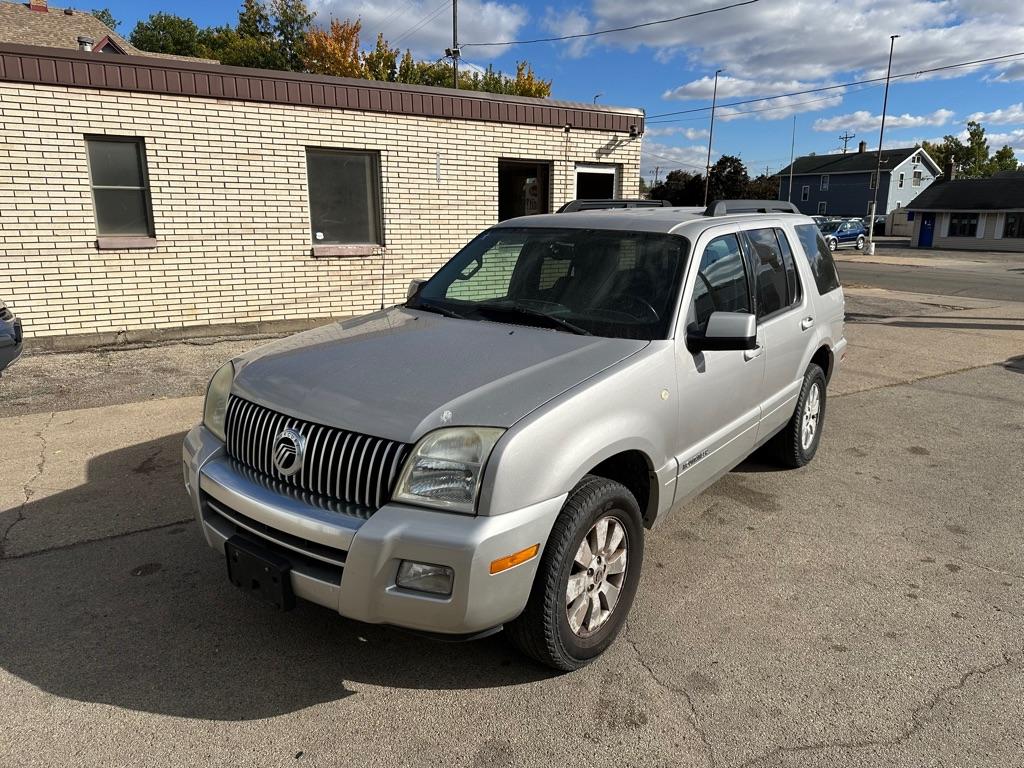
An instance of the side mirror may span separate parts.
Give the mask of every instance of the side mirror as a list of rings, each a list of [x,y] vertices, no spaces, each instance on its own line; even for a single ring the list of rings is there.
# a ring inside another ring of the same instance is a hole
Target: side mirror
[[[756,318],[753,314],[716,311],[711,314],[705,331],[701,333],[694,325],[688,328],[686,336],[687,348],[694,354],[705,351],[733,350],[737,351],[752,350],[756,348]]]
[[[411,300],[419,291],[421,287],[426,281],[421,279],[412,279],[409,284],[407,290],[407,300]]]

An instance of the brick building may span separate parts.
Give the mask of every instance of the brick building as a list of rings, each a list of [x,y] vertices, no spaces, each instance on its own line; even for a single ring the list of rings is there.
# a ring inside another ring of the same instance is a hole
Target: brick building
[[[643,113],[639,110],[229,67],[210,63],[0,44],[0,295],[26,323],[26,337],[139,337],[158,329],[202,328],[353,315],[403,300],[409,279],[428,275],[483,228],[502,218],[554,210],[575,196],[637,196]]]

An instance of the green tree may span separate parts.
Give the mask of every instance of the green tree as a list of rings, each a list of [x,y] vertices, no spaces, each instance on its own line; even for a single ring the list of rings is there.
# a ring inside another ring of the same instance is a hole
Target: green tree
[[[273,30],[268,11],[262,0],[244,0],[239,13],[236,29],[239,36],[253,38],[272,39]]]
[[[677,169],[668,172],[664,180],[650,189],[650,199],[667,200],[673,205],[680,206],[689,206],[700,205],[703,199],[704,181],[703,175]]]
[[[201,29],[199,33],[199,44],[200,56],[214,59],[225,65],[245,67],[281,70],[285,69],[283,58],[274,40],[268,37],[242,35],[237,30],[227,26]]]
[[[398,72],[398,50],[390,48],[382,33],[378,33],[375,49],[362,53],[362,77],[372,80],[395,82]]]
[[[939,166],[944,174],[950,162],[957,177],[965,178],[985,178],[1001,170],[1016,170],[1017,166],[1014,150],[1007,144],[991,155],[984,127],[975,120],[967,123],[967,142],[954,135],[946,135],[941,142],[922,142],[922,147]]]
[[[199,28],[192,20],[171,14],[159,12],[151,15],[147,20],[138,22],[133,30],[129,39],[132,45],[144,51],[185,56],[200,56]]]
[[[733,199],[741,199],[747,197],[750,180],[747,170],[740,158],[730,155],[724,155],[710,168],[708,200]]]
[[[100,9],[93,9],[90,13],[104,24],[111,30],[116,30],[116,29],[120,22],[116,19],[108,8],[104,8]]]
[[[743,199],[766,200],[774,200],[778,198],[779,188],[779,177],[762,174],[750,180],[742,196]]]
[[[272,0],[273,28],[279,50],[286,68],[293,71],[303,71],[303,53],[306,35],[310,30],[315,14],[311,13],[303,0]]]
[[[1010,145],[1005,145],[992,156],[990,163],[990,172],[993,173],[1000,171],[1015,171],[1019,168],[1014,150]]]

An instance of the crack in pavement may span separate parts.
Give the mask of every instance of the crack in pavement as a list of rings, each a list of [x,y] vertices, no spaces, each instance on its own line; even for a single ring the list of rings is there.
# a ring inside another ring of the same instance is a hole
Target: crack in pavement
[[[932,721],[924,716],[930,714],[940,703],[949,699],[951,695],[965,688],[968,681],[975,677],[982,677],[1011,665],[1014,661],[1011,654],[1003,651],[1002,660],[988,665],[971,669],[961,675],[958,681],[950,686],[943,687],[911,711],[909,726],[892,738],[884,739],[864,739],[825,741],[789,746],[781,745],[758,757],[749,759],[739,764],[736,768],[749,768],[763,763],[781,755],[823,751],[834,749],[856,750],[877,747],[886,747],[899,746],[907,742],[919,731]]]
[[[190,517],[151,526],[94,538],[71,542],[15,555],[11,555],[4,557],[0,556],[0,562],[8,562],[35,557],[59,551],[75,548],[81,546],[123,538],[191,523],[195,521],[195,517]]]
[[[11,532],[19,523],[25,520],[24,510],[34,496],[35,492],[32,486],[43,474],[47,460],[47,440],[44,434],[54,421],[57,411],[51,411],[46,421],[33,436],[40,441],[39,459],[36,464],[35,474],[24,483],[22,489],[24,498],[17,510],[15,518],[6,528],[0,538],[0,558],[4,557]]]
[[[650,677],[659,687],[683,697],[688,705],[690,722],[702,744],[709,764],[712,768],[716,768],[717,761],[707,733],[698,716],[691,695],[685,687],[672,685],[661,680],[644,658],[637,645],[636,641],[628,637],[623,637],[633,650],[639,664],[643,667]]]

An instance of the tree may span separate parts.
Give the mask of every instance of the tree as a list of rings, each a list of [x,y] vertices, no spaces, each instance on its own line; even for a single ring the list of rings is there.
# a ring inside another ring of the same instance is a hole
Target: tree
[[[668,172],[664,180],[650,189],[650,199],[666,200],[675,206],[691,206],[700,205],[703,199],[704,179],[703,175],[677,169]]]
[[[100,9],[93,9],[90,13],[110,29],[115,31],[120,22],[116,19],[108,8],[104,8]]]
[[[737,156],[724,155],[712,166],[709,177],[709,185],[708,200],[733,199],[739,199],[747,197],[747,193],[750,182],[749,175],[742,161]]]
[[[1024,167],[1018,165],[1014,149],[1010,145],[1005,145],[993,155],[990,161],[991,172],[994,173],[1000,171],[1014,171]]]
[[[236,29],[238,35],[242,37],[272,39],[273,31],[268,11],[262,0],[243,0],[242,8],[240,9]]]
[[[342,22],[332,18],[328,31],[316,29],[309,31],[306,35],[301,57],[301,62],[304,69],[309,72],[344,77],[363,77],[363,64],[359,50],[361,23],[358,19],[353,22],[347,19]]]
[[[303,0],[272,0],[273,30],[286,68],[292,71],[303,71],[303,54],[306,38],[316,14],[311,13]]]
[[[981,178],[988,177],[1000,170],[1016,170],[1017,166],[1014,150],[1007,144],[991,155],[984,127],[976,121],[968,121],[966,130],[967,138],[966,142],[954,135],[946,135],[941,143],[922,142],[922,147],[937,164],[944,173],[951,162],[956,176],[964,178]]]
[[[241,35],[236,29],[226,26],[202,29],[199,33],[200,56],[215,59],[225,65],[280,70],[285,69],[283,57],[274,40],[269,37]]]
[[[779,188],[779,178],[776,176],[771,176],[767,174],[762,174],[757,177],[749,181],[746,189],[742,197],[745,199],[764,200],[774,200],[778,198]]]
[[[129,39],[132,45],[144,51],[185,56],[200,56],[199,28],[192,20],[163,12],[157,12],[144,21],[138,21]]]

